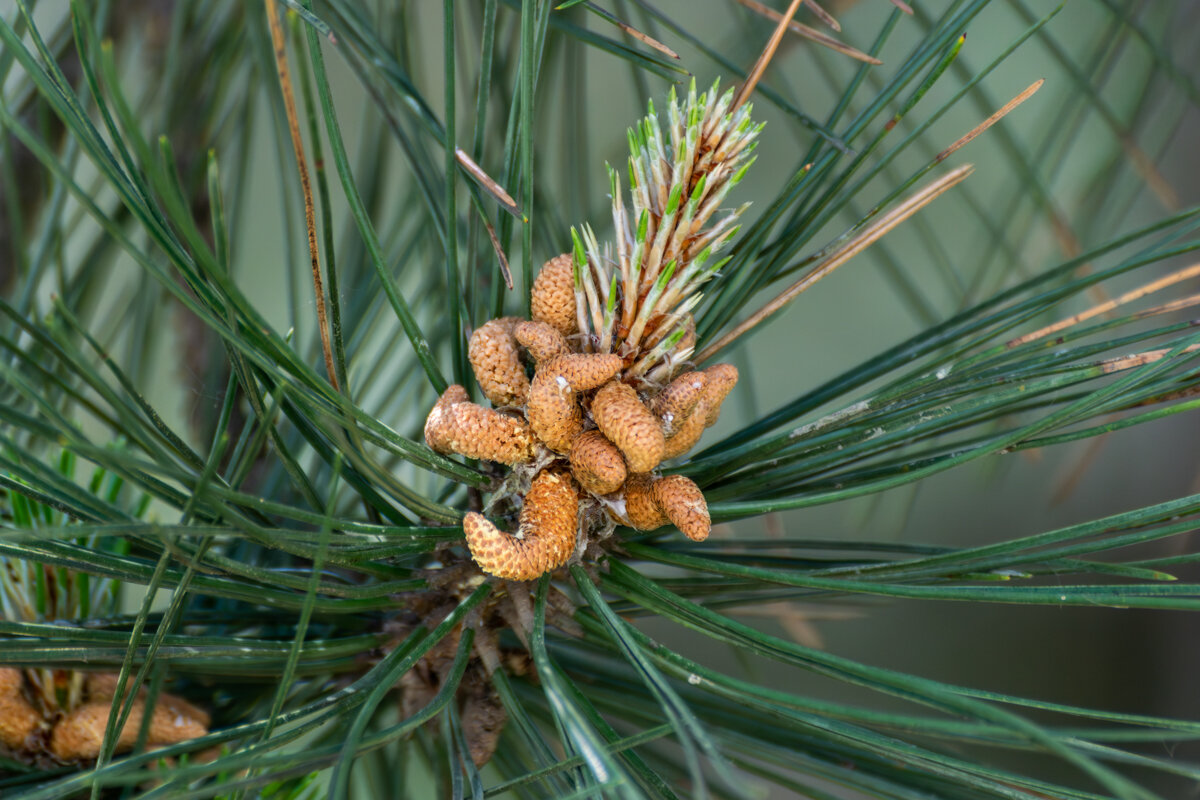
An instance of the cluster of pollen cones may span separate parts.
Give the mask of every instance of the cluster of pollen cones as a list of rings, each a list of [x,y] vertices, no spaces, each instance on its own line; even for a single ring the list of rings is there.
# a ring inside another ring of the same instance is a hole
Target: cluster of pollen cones
[[[531,580],[564,564],[572,556],[590,518],[584,506],[601,507],[613,522],[648,531],[670,523],[694,540],[707,538],[711,524],[704,496],[692,480],[678,475],[659,477],[653,473],[662,461],[683,454],[698,441],[703,430],[716,421],[722,402],[737,381],[737,369],[725,364],[680,374],[661,387],[641,381],[637,390],[624,380],[625,361],[619,354],[578,352],[572,257],[566,254],[547,261],[532,286],[532,320],[494,319],[477,329],[470,340],[469,356],[477,381],[494,408],[472,404],[464,387],[451,385],[439,399],[425,421],[425,440],[434,450],[536,470],[521,507],[518,530],[509,535],[479,513],[468,513],[463,521],[467,544],[476,563],[487,573],[510,580]],[[526,376],[525,358],[534,366],[532,380]]]
[[[89,674],[85,680],[83,702],[65,713],[44,714],[26,696],[22,669],[0,666],[0,748],[19,755],[36,755],[47,752],[59,761],[70,762],[94,759],[99,755],[110,716],[118,676],[111,673]],[[208,734],[209,715],[179,697],[163,693],[159,695],[150,718],[145,744],[151,748],[174,744]],[[116,748],[117,752],[128,750],[134,746],[143,724],[147,701],[143,690],[134,701],[126,723],[119,733]]]
[[[461,385],[448,387],[429,414],[424,433],[432,449],[510,465],[517,475],[532,474],[515,534],[504,533],[480,513],[468,513],[464,521],[467,544],[476,563],[486,572],[511,580],[531,580],[566,563],[591,527],[616,523],[647,531],[671,523],[692,539],[706,539],[711,523],[704,495],[693,482],[682,476],[659,477],[655,471],[662,461],[683,455],[716,420],[722,402],[737,381],[737,370],[728,364],[687,370],[696,342],[694,311],[703,298],[700,290],[729,259],[716,257],[732,240],[742,208],[721,212],[725,196],[746,174],[761,126],[751,122],[749,105],[739,105],[731,91],[697,93],[694,81],[685,98],[668,95],[666,135],[654,107],[628,133],[630,206],[625,206],[616,169],[609,169],[615,244],[601,247],[589,225],[572,232],[573,250],[544,264],[531,289],[531,321],[510,317],[488,321],[473,333],[468,353],[479,386],[493,408],[475,405]],[[534,367],[529,379],[525,360]]]

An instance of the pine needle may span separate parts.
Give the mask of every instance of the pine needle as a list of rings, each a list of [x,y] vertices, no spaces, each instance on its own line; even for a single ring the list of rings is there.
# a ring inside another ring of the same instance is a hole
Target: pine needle
[[[933,163],[940,163],[982,134],[1035,94],[1044,85],[1044,79],[1039,79],[1033,83],[981,123],[969,131],[938,154]]]
[[[925,186],[887,214],[846,242],[784,291],[724,336],[700,352],[695,358],[696,364],[705,362],[784,307],[818,281],[849,261],[909,217],[973,173],[974,165],[964,165]]]
[[[319,253],[313,196],[299,125],[297,112],[288,63],[284,34],[278,16],[278,10],[275,0],[263,0],[269,23],[277,72],[284,101],[289,130],[304,198],[305,216],[319,334],[328,378],[334,389],[340,391],[332,351]]]
[[[1099,315],[1185,280],[1200,275],[1200,263],[1182,269],[1138,287],[1114,299],[1097,304],[1084,311],[1030,333],[1012,339],[1006,345],[1011,348],[1048,336]],[[1170,310],[1176,310],[1184,300],[1172,302]]]
[[[741,5],[767,18],[782,24],[786,18],[787,29],[815,43],[859,61],[874,65],[883,64],[880,60],[808,26],[791,19],[792,13],[784,15],[754,0],[735,0]],[[840,30],[840,25],[825,13],[823,17],[836,30]]]
[[[740,108],[746,101],[761,78],[777,49],[789,24],[800,6],[801,0],[792,0],[786,12],[779,18],[778,23],[763,51],[750,71],[733,104],[734,109]]]

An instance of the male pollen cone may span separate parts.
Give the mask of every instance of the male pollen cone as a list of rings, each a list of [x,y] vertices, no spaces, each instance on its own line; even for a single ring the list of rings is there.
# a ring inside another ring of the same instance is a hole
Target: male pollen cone
[[[670,384],[663,394],[672,393],[671,401],[676,402],[675,398],[684,396],[685,392],[681,387],[677,392],[673,391],[678,383],[689,375],[694,374],[703,378],[703,384],[690,412],[683,418],[676,417],[671,421],[673,429],[666,439],[663,459],[674,458],[690,450],[700,439],[706,427],[713,425],[718,419],[722,403],[737,383],[738,371],[732,364],[716,364],[701,373],[689,373],[682,375]],[[665,415],[660,411],[664,429],[668,426]],[[664,402],[661,397],[655,409],[662,409]]]
[[[525,498],[516,535],[501,531],[481,514],[470,512],[465,516],[463,525],[467,543],[474,561],[485,572],[504,579],[523,581],[532,580],[561,566],[573,553],[577,535],[578,493],[569,474],[558,469],[545,469],[535,477]]]
[[[570,353],[569,344],[565,336],[555,327],[545,322],[521,321],[513,329],[514,337],[526,349],[537,364],[549,361],[553,358]]]
[[[703,542],[708,536],[711,529],[711,520],[703,493],[693,481],[682,475],[671,475],[656,480],[652,488],[654,500],[674,525],[690,539]]]
[[[512,465],[530,460],[534,453],[534,438],[529,426],[524,420],[467,401],[449,402],[456,398],[466,398],[466,392],[460,385],[449,386],[427,417],[424,436],[431,449],[443,453],[455,453],[468,457]]]
[[[739,375],[737,368],[730,364],[716,364],[704,370],[707,381],[704,396],[704,401],[708,410],[706,426],[711,426],[716,423],[722,403],[737,383]]]
[[[65,761],[92,759],[98,756],[112,708],[112,699],[92,701],[78,707],[55,725],[50,736],[50,750],[56,758]],[[207,734],[208,715],[180,698],[164,694],[158,698],[150,723],[147,739],[148,746],[163,746],[197,738]],[[139,697],[132,705],[129,716],[119,735],[116,751],[129,750],[136,742],[145,710],[145,700]]]
[[[119,677],[118,673],[104,672],[98,673],[86,673],[85,678],[84,689],[87,700],[110,700],[115,696]]]
[[[674,458],[690,450],[700,439],[706,427],[707,409],[706,403],[701,401],[681,423],[676,423],[673,434],[665,440],[664,460]]]
[[[662,460],[665,447],[664,436],[659,422],[640,400],[633,388],[619,381],[611,381],[600,389],[593,398],[591,410],[598,427],[624,454],[630,471],[637,473],[649,472]]]
[[[13,667],[0,667],[0,697],[9,695],[20,691],[23,681],[21,670]]]
[[[23,677],[20,669],[9,667],[0,667],[0,745],[10,750],[22,750],[28,737],[36,730],[41,720],[41,715],[25,697],[21,691]]]
[[[578,482],[591,493],[601,495],[608,494],[620,488],[627,476],[626,463],[619,449],[598,430],[589,430],[577,436],[572,444],[569,456],[572,472]]]
[[[546,446],[558,453],[568,453],[572,442],[583,429],[582,414],[576,393],[590,390],[606,382],[620,370],[622,363],[620,356],[613,354],[567,354],[540,365],[531,384],[526,413],[533,431]]]
[[[654,496],[653,489],[654,478],[648,474],[633,474],[628,477],[625,486],[625,512],[629,523],[634,529],[646,531],[653,530],[667,524],[668,520]]]
[[[521,362],[516,340],[513,335],[514,326],[520,321],[518,317],[506,317],[489,321],[475,330],[469,341],[468,356],[477,380],[485,396],[497,407],[515,405],[524,405],[528,394],[529,382]]]
[[[566,335],[573,333],[577,326],[576,304],[574,290],[573,258],[568,252],[555,257],[544,263],[534,281],[531,291],[531,317],[533,321],[547,323]]]
[[[664,434],[668,437],[674,435],[676,428],[682,425],[702,398],[707,384],[707,377],[704,372],[690,371],[676,377],[660,394],[655,400],[653,410],[660,418]]]
[[[428,414],[424,429],[424,436],[429,447],[435,451],[443,454],[453,452],[450,442],[453,431],[451,408],[457,404],[469,402],[469,395],[464,387],[456,383],[447,387]]]
[[[670,522],[691,539],[701,541],[707,538],[711,530],[711,522],[705,499],[699,487],[691,480],[683,476],[675,475],[659,478],[643,475],[630,475],[625,485],[625,513],[630,525],[639,530],[653,530]]]
[[[84,688],[86,700],[91,701],[110,701],[115,696],[119,677],[119,673],[105,672],[86,673]],[[210,723],[210,717],[207,712],[172,694],[161,693],[156,705],[184,714],[200,722],[206,726]],[[138,693],[138,699],[144,699],[147,695],[147,691],[143,686]]]

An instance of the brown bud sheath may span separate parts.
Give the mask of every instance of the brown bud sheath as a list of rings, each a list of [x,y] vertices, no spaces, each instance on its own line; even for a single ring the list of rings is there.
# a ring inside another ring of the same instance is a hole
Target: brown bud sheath
[[[65,761],[92,759],[98,757],[111,710],[111,700],[98,700],[81,705],[57,723],[51,733],[50,750],[56,758]],[[169,745],[206,735],[208,715],[179,698],[164,694],[158,698],[150,723],[147,744],[151,746]],[[119,733],[116,751],[129,750],[136,741],[145,709],[145,701],[140,698],[133,702],[126,724]]]
[[[707,377],[704,372],[690,371],[675,378],[659,395],[655,400],[653,410],[659,416],[665,437],[674,436],[677,428],[682,426],[703,396],[707,381]]]
[[[630,471],[637,473],[647,472],[655,467],[662,459],[665,447],[664,435],[658,420],[645,406],[631,387],[619,381],[611,381],[600,389],[593,398],[591,410],[597,425],[607,438],[620,449],[625,456]]]
[[[469,341],[468,356],[477,380],[485,396],[496,406],[524,405],[528,394],[529,382],[522,365],[513,331],[520,318],[506,317],[489,321],[474,331]]]
[[[478,769],[482,769],[491,759],[496,749],[508,719],[505,708],[496,690],[489,685],[487,689],[471,691],[463,701],[461,716],[461,725],[471,759]]]
[[[676,527],[693,541],[704,541],[711,531],[711,521],[704,495],[695,483],[682,475],[670,475],[655,481],[652,488],[653,497],[659,507]]]
[[[707,380],[707,384],[704,395],[704,400],[708,410],[706,421],[706,426],[712,426],[717,420],[722,403],[737,383],[739,375],[736,367],[730,364],[716,364],[704,370]]]
[[[524,420],[463,400],[452,402],[467,395],[461,386],[451,385],[431,410],[425,426],[425,438],[431,449],[443,453],[457,453],[468,457],[510,464],[521,463],[532,459],[534,452],[534,441],[531,429]]]
[[[570,354],[559,357],[539,366],[531,385],[526,413],[533,431],[545,445],[556,452],[567,454],[574,439],[583,429],[582,414],[576,393],[590,390],[608,381],[622,367],[621,358],[614,354]]]
[[[521,321],[514,328],[514,335],[517,341],[526,349],[537,364],[549,361],[556,357],[568,354],[570,350],[568,342],[564,335],[556,328],[544,322]]]
[[[467,545],[476,564],[485,572],[507,580],[533,580],[565,563],[574,550],[577,533],[578,493],[569,474],[562,470],[545,469],[534,478],[522,509],[517,533],[510,535],[501,531],[482,515],[472,512],[465,516],[463,524]]]
[[[555,257],[544,263],[532,286],[531,295],[531,317],[533,321],[548,323],[564,335],[569,335],[577,329],[577,319],[575,305],[573,262],[571,254],[567,253]]]
[[[694,317],[690,314],[685,317],[685,334],[675,346],[674,352],[680,352],[694,349],[697,340],[696,335],[696,327]]]
[[[0,746],[12,750],[22,750],[28,737],[35,732],[42,717],[22,693],[23,676],[20,669],[9,667],[0,667]]]
[[[627,473],[625,461],[619,449],[613,444],[598,430],[588,430],[576,437],[571,446],[569,457],[573,475],[583,488],[594,494],[608,494],[617,490],[625,481]]]

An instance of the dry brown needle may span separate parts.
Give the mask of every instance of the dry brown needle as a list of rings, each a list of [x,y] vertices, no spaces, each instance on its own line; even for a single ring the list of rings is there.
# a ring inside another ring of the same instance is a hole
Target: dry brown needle
[[[336,375],[330,338],[319,253],[313,196],[300,129],[288,63],[285,40],[275,0],[263,0],[270,28],[277,72],[284,101],[287,120],[304,199],[305,217],[319,332],[326,369],[329,380],[334,389],[340,391],[340,386]]]

